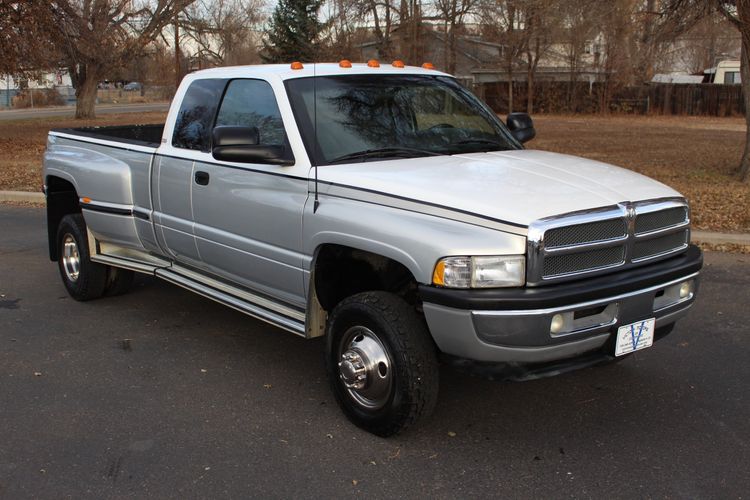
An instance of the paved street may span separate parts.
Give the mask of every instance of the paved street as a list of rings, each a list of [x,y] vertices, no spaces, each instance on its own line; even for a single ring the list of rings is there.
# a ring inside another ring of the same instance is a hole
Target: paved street
[[[746,498],[750,488],[750,330],[747,326],[750,300],[750,255],[708,253],[701,295],[693,311],[668,338],[620,363],[529,383],[493,383],[444,368],[441,373],[441,395],[434,417],[399,438],[379,439],[350,425],[338,409],[324,379],[322,340],[305,341],[174,286],[143,276],[129,295],[80,304],[67,297],[55,265],[47,260],[43,209],[0,206],[0,498],[223,497],[472,497],[607,498],[611,497]]]
[[[0,121],[44,118],[53,117],[73,117],[75,113],[75,106],[62,106],[56,107],[27,109],[7,110],[0,111]],[[142,113],[160,111],[167,111],[169,108],[169,102],[162,102],[158,103],[122,104],[96,105],[96,111],[97,115],[109,114],[132,113]]]

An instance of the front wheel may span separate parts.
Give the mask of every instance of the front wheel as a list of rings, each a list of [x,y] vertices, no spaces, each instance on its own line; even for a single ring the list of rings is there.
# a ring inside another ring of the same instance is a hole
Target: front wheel
[[[384,292],[366,292],[349,297],[336,306],[329,321],[327,336],[326,363],[328,375],[337,401],[348,418],[356,425],[374,434],[385,437],[399,433],[421,418],[431,414],[437,400],[439,375],[436,351],[422,318],[404,301],[395,295]]]

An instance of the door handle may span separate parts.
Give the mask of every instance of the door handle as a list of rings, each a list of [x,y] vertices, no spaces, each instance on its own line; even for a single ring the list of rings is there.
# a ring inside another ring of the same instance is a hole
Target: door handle
[[[195,182],[200,185],[206,185],[209,183],[210,177],[208,173],[209,172],[200,171],[196,171],[194,177]]]

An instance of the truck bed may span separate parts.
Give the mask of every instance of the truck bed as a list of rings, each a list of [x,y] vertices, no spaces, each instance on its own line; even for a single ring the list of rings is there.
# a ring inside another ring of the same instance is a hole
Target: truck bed
[[[160,144],[164,128],[164,124],[146,124],[144,125],[129,125],[107,126],[83,127],[59,129],[54,129],[51,131],[56,132],[82,136],[105,140],[152,147],[156,148]]]

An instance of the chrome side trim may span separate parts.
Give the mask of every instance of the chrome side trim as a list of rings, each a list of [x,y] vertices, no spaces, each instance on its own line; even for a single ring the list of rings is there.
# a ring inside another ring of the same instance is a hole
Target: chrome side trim
[[[127,269],[147,274],[153,274],[158,267],[154,265],[140,262],[120,257],[116,257],[100,254],[90,256],[90,260],[99,263],[115,267]]]
[[[169,269],[156,269],[154,274],[158,277],[239,311],[305,338],[304,312],[302,313],[303,321],[295,319],[264,308],[257,303],[249,302],[238,297],[206,285],[181,274],[185,270],[181,269],[181,273],[177,273]],[[259,297],[254,298],[260,302],[269,302]],[[289,309],[291,313],[301,314],[296,311]],[[246,296],[251,296],[246,292],[241,293]]]
[[[190,280],[207,286],[218,291],[235,297],[243,301],[257,305],[262,308],[282,315],[304,323],[306,314],[302,311],[288,307],[251,292],[235,287],[221,281],[213,279],[179,265],[174,265],[171,269],[172,272]]]

